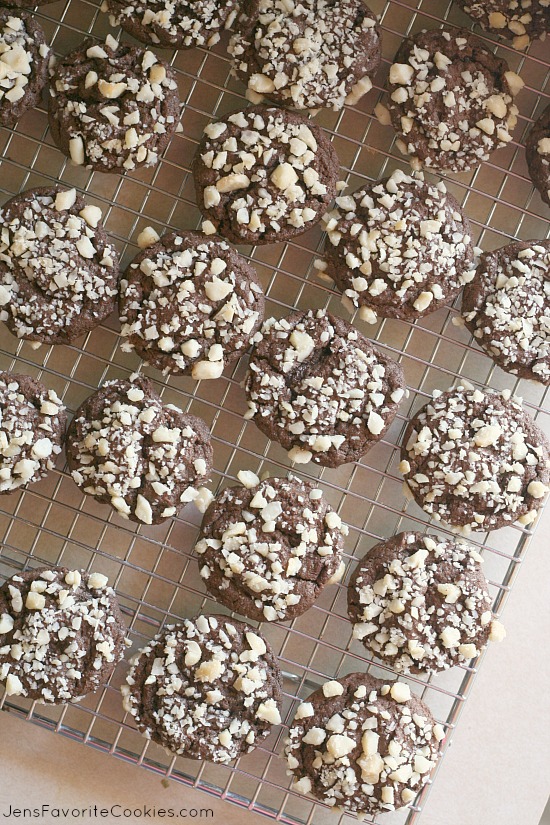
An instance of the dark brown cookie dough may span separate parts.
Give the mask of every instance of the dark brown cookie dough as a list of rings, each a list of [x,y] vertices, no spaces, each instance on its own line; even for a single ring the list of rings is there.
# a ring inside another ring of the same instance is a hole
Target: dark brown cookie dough
[[[390,117],[398,136],[398,148],[410,157],[412,167],[461,172],[477,167],[496,149],[507,145],[512,139],[510,132],[517,122],[517,108],[512,101],[524,82],[509,69],[506,61],[498,58],[477,38],[465,30],[454,31],[431,30],[421,32],[403,42],[390,68],[388,85]]]
[[[196,486],[207,481],[212,467],[212,450],[208,428],[201,419],[185,413],[172,405],[164,405],[148,379],[134,374],[129,380],[109,380],[79,407],[68,431],[66,448],[68,463],[73,479],[84,492],[114,507],[120,515],[138,523],[156,524],[175,514],[185,502],[202,499],[202,492]]]
[[[398,405],[405,393],[404,375],[400,365],[373,347],[367,339],[348,323],[321,310],[305,312],[296,312],[281,320],[268,319],[257,335],[245,383],[249,407],[245,417],[253,420],[268,437],[279,442],[289,453],[289,458],[298,463],[314,462],[329,467],[360,459],[375,442],[381,439],[396,415]]]
[[[118,290],[118,257],[115,247],[109,242],[101,221],[102,214],[98,207],[86,204],[84,198],[74,190],[51,187],[25,191],[8,201],[0,211],[0,318],[17,337],[51,344],[68,343],[94,328],[115,309]]]
[[[336,199],[336,208],[324,217],[328,237],[324,252],[328,265],[327,272],[343,293],[345,304],[360,311],[360,318],[374,324],[379,316],[414,321],[452,301],[465,283],[474,276],[471,234],[469,221],[454,197],[448,193],[442,180],[437,184],[426,183],[420,173],[408,175],[397,169],[390,177]]]
[[[458,386],[444,393],[435,392],[432,400],[418,411],[407,426],[402,443],[400,468],[417,503],[436,520],[457,528],[466,535],[472,530],[491,530],[517,522],[527,525],[534,521],[549,489],[550,475],[549,447],[545,435],[532,418],[524,411],[521,401],[507,390],[501,392],[476,390],[470,386]]]
[[[216,231],[234,243],[266,244],[286,240],[304,232],[316,223],[326,211],[335,194],[339,168],[339,161],[331,143],[319,127],[297,114],[280,109],[258,106],[234,113],[223,120],[209,124],[198,150],[193,167],[198,205],[207,221],[204,228],[212,232]]]
[[[30,570],[14,576],[0,587],[0,682],[5,685],[6,695],[19,695],[47,704],[59,704],[82,698],[107,682],[124,652],[126,631],[115,593],[107,584],[107,577],[101,574],[56,567]]]
[[[350,580],[348,592],[348,611],[355,638],[361,640],[367,649],[398,673],[428,674],[447,669],[456,664],[464,664],[479,654],[485,647],[489,638],[498,638],[503,631],[502,625],[493,620],[487,583],[481,567],[483,560],[475,548],[461,542],[413,532],[404,532],[374,546],[359,563]]]
[[[224,616],[202,615],[175,625],[169,625],[132,659],[126,685],[122,687],[124,708],[135,718],[138,729],[148,738],[173,752],[191,758],[220,763],[228,763],[249,752],[281,722],[280,710],[282,697],[280,671],[271,648],[255,628]]]
[[[430,777],[430,773],[439,758],[439,744],[445,735],[443,727],[435,721],[427,705],[401,681],[386,683],[365,673],[352,673],[340,679],[327,682],[298,706],[286,746],[288,764],[296,779],[292,789],[304,794],[309,793],[329,806],[360,815],[388,812],[410,805]]]
[[[547,33],[550,29],[550,3],[546,0],[456,0],[465,12],[485,30],[489,31],[511,40],[513,47],[521,51],[527,49],[533,39],[545,39]]]
[[[529,172],[533,183],[539,192],[543,201],[550,206],[550,106],[548,106],[535,123],[528,136],[526,143],[526,153]]]
[[[75,163],[97,171],[110,172],[131,171],[143,166],[155,166],[177,127],[180,105],[176,80],[173,71],[151,51],[120,43],[108,36],[105,44],[98,44],[89,39],[58,63],[50,87],[49,122],[53,137],[60,150]]]
[[[376,17],[362,0],[341,0],[337,3],[327,0],[302,0],[299,4],[283,2],[279,0],[245,0],[236,24],[237,30],[230,43],[229,50],[234,60],[234,70],[252,93],[298,109],[328,108],[339,111],[346,103],[354,103],[372,88],[371,78],[378,68],[380,61],[380,32]]]
[[[47,80],[50,57],[50,49],[46,43],[42,26],[27,12],[16,13],[0,8],[0,126],[13,127],[26,111],[36,105],[40,99],[42,90]]]
[[[65,433],[66,421],[65,407],[54,391],[48,389],[40,382],[30,376],[1,371],[0,376],[0,494],[7,494],[26,484],[38,481],[43,478],[54,468],[56,456],[61,452]]]
[[[36,6],[40,6],[54,2],[56,0],[0,0],[0,7],[5,7],[11,9],[23,9]]]
[[[219,378],[227,364],[231,363],[244,353],[263,319],[264,311],[263,291],[254,268],[223,239],[192,232],[168,233],[157,243],[137,255],[121,283],[120,308],[122,334],[127,340],[123,349],[135,349],[145,361],[167,372],[189,374],[198,379]]]
[[[269,478],[261,483],[256,477],[253,487],[227,487],[214,501],[205,514],[198,543],[194,547],[198,554],[199,570],[208,591],[218,602],[248,618],[260,621],[290,620],[304,613],[315,601],[325,586],[340,578],[344,571],[342,560],[343,538],[347,531],[340,518],[325,501],[321,491],[312,484],[291,476],[287,478]]]
[[[463,297],[462,310],[466,325],[478,343],[501,368],[515,375],[550,385],[550,241],[515,241],[505,247],[482,256],[474,280],[466,286]]]
[[[236,14],[237,0],[107,0],[107,7],[112,16],[112,26],[119,25],[132,36],[144,43],[168,48],[185,49],[196,46],[211,47],[220,40],[219,31],[230,26]]]

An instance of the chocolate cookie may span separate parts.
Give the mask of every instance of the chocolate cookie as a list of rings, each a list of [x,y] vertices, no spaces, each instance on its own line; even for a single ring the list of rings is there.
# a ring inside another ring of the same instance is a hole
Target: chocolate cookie
[[[463,297],[462,310],[466,325],[478,343],[501,368],[515,375],[550,385],[550,241],[516,241],[494,252],[484,254],[481,258],[475,279],[466,287]]]
[[[345,0],[335,3],[330,0],[303,0],[298,4],[283,2],[279,0],[245,0],[237,22],[237,30],[230,43],[229,50],[234,59],[234,70],[251,92],[297,109],[314,109],[322,107],[340,111],[346,102],[352,104],[372,88],[371,78],[380,65],[380,32],[376,17],[362,0]]]
[[[550,106],[548,106],[535,123],[528,136],[526,143],[526,154],[529,171],[533,183],[540,193],[542,200],[550,206]]]
[[[390,177],[336,199],[336,208],[324,217],[328,236],[324,253],[328,263],[328,273],[343,293],[345,302],[360,312],[360,317],[374,324],[379,316],[413,321],[451,302],[462,288],[474,275],[470,224],[457,201],[447,191],[444,183],[432,184],[425,182],[422,174],[407,175],[397,169]]]
[[[120,26],[132,36],[145,43],[169,48],[184,49],[196,46],[209,47],[217,43],[220,39],[219,31],[229,27],[233,21],[236,13],[237,0],[181,0],[123,0],[107,0],[107,8],[112,16],[111,25]]]
[[[201,419],[183,412],[173,405],[164,405],[148,379],[134,374],[129,380],[109,380],[79,407],[69,428],[66,447],[68,463],[73,479],[84,492],[114,507],[120,515],[138,523],[157,524],[176,514],[181,505],[201,497],[201,491],[196,489],[197,484],[207,481],[212,467],[212,450],[208,428]]]
[[[102,213],[98,207],[86,204],[84,198],[73,189],[67,190],[56,186],[25,191],[8,201],[0,211],[0,318],[17,337],[51,344],[66,344],[94,328],[115,309],[118,290],[118,257],[115,247],[109,242],[101,222]]]
[[[427,705],[401,681],[386,683],[365,673],[351,673],[340,679],[327,682],[298,706],[286,746],[288,766],[296,778],[292,788],[301,793],[309,793],[329,806],[357,815],[383,813],[410,805],[428,779],[439,757],[439,744],[445,735],[443,727],[435,721]]]
[[[547,33],[550,29],[550,3],[546,0],[456,0],[465,12],[484,29],[512,40],[512,45],[517,49],[522,51],[528,48],[533,39],[545,39]]]
[[[222,763],[228,763],[249,752],[281,722],[281,678],[276,659],[269,645],[255,628],[224,616],[202,615],[176,625],[169,625],[132,659],[126,685],[122,687],[124,709],[134,717],[138,728],[145,736],[173,752],[190,758]]]
[[[404,434],[400,468],[417,503],[436,520],[468,532],[472,530],[491,530],[516,522],[527,525],[533,522],[549,488],[550,474],[549,446],[544,433],[524,410],[520,399],[505,390],[501,393],[458,386],[443,393],[436,391],[432,401],[421,408],[409,423]]]
[[[107,584],[107,577],[101,574],[56,567],[30,570],[14,576],[0,587],[0,682],[4,684],[7,696],[17,695],[36,700],[44,704],[58,704],[80,699],[107,682],[124,653],[126,631],[115,593]]]
[[[66,424],[65,406],[53,390],[49,390],[40,382],[29,376],[0,371],[0,494],[7,494],[26,484],[38,481],[46,476],[55,467],[55,458],[62,450]]]
[[[404,375],[400,365],[373,347],[367,339],[348,323],[321,310],[292,313],[287,319],[268,319],[255,338],[255,344],[245,382],[249,408],[244,418],[252,419],[268,437],[279,442],[289,453],[289,458],[298,463],[314,462],[331,468],[360,459],[374,443],[381,439],[396,415],[398,405],[405,393]]]
[[[355,638],[361,640],[367,649],[398,673],[430,674],[464,663],[477,656],[485,648],[489,638],[498,638],[503,631],[502,624],[493,621],[487,583],[481,567],[483,560],[474,547],[448,539],[412,532],[404,532],[374,546],[357,566],[349,583],[348,596],[348,611]]]
[[[251,487],[231,487],[224,489],[207,510],[195,549],[199,556],[199,569],[208,591],[217,601],[230,609],[256,621],[290,620],[302,614],[312,605],[326,585],[341,578],[344,568],[342,561],[343,538],[347,531],[340,518],[325,501],[321,491],[312,484],[291,476],[287,478],[269,478],[262,482],[255,478]]]
[[[27,8],[30,6],[39,6],[54,2],[56,0],[33,0],[32,4],[30,0],[0,0],[0,7],[6,7],[12,9],[16,9]]]
[[[226,366],[243,354],[262,321],[264,312],[263,292],[256,273],[252,266],[223,239],[205,236],[198,232],[168,233],[157,243],[137,255],[121,283],[120,312],[123,336],[128,339],[123,349],[135,349],[145,361],[166,372],[188,374],[198,379],[220,377]]]
[[[77,165],[104,172],[118,172],[131,171],[143,166],[155,166],[177,127],[180,105],[176,80],[173,71],[151,51],[120,43],[108,36],[105,44],[100,45],[89,39],[58,63],[50,88],[49,122],[53,137],[60,150]]]
[[[339,161],[331,143],[320,128],[297,114],[276,108],[252,107],[208,125],[196,156],[193,168],[198,206],[207,220],[206,230],[216,231],[234,243],[266,244],[286,240],[304,232],[316,223],[326,211],[335,194],[339,168]]]
[[[39,102],[42,90],[47,80],[50,55],[50,49],[46,43],[42,26],[29,14],[25,12],[16,13],[0,8],[0,126],[13,127],[26,111],[34,106]]]
[[[440,30],[422,31],[403,42],[389,71],[389,110],[393,125],[398,134],[398,148],[410,156],[412,167],[459,172],[475,168],[488,159],[493,150],[504,146],[512,140],[510,132],[517,122],[517,108],[512,101],[524,82],[510,70],[505,60],[497,58],[479,39],[464,29],[453,33]]]

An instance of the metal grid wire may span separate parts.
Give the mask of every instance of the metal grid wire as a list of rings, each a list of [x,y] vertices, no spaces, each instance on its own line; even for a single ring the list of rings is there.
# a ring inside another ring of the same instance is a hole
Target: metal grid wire
[[[48,728],[284,823],[352,822],[291,791],[280,754],[295,705],[325,680],[360,669],[381,677],[392,677],[388,668],[373,663],[352,638],[346,614],[346,585],[352,563],[342,584],[328,588],[312,609],[289,624],[264,624],[263,631],[279,657],[284,676],[284,723],[249,756],[228,767],[171,756],[141,737],[123,711],[118,691],[127,666],[122,662],[107,687],[74,706],[47,708],[13,696],[2,706]],[[28,490],[0,498],[0,576],[7,577],[27,567],[61,564],[106,572],[120,596],[134,648],[141,646],[165,623],[220,608],[205,595],[192,550],[200,518],[192,505],[166,524],[149,528],[122,521],[110,508],[82,495],[60,460],[57,471]],[[103,210],[106,228],[117,245],[124,267],[136,252],[135,237],[149,223],[159,231],[197,228],[200,224],[189,167],[204,126],[213,118],[244,106],[242,85],[230,77],[226,34],[212,51],[163,52],[177,73],[183,105],[182,132],[175,136],[157,168],[124,177],[94,173],[70,165],[52,143],[43,106],[23,117],[14,131],[0,130],[0,188],[3,198],[28,188],[58,181],[81,190]],[[346,546],[347,562],[362,557],[373,544],[404,529],[426,529],[427,521],[420,509],[403,494],[397,449],[408,417],[437,389],[445,390],[460,376],[483,386],[515,389],[544,429],[550,430],[550,416],[544,414],[545,388],[505,375],[475,346],[464,328],[453,323],[458,308],[449,306],[413,324],[385,319],[372,328],[353,317],[359,328],[403,364],[410,392],[386,437],[359,462],[331,470],[300,466],[301,475],[316,479],[351,531]],[[549,234],[548,214],[528,178],[522,145],[533,120],[549,102],[550,74],[548,43],[534,43],[526,57],[482,35],[527,83],[519,99],[520,115],[513,142],[472,173],[446,177],[449,189],[465,207],[472,222],[476,242],[486,250],[503,245],[511,238],[542,239]],[[370,0],[371,8],[381,16],[384,60],[371,92],[354,107],[318,114],[317,120],[330,134],[342,163],[342,176],[353,188],[407,165],[394,146],[392,129],[382,127],[371,113],[381,97],[389,63],[404,35],[426,28],[472,24],[449,0]],[[216,381],[198,383],[183,377],[164,378],[152,368],[145,369],[164,399],[204,418],[212,429],[215,457],[213,489],[234,482],[240,468],[268,474],[287,473],[287,454],[242,418],[246,407],[242,386],[247,360],[242,358],[231,373]],[[71,412],[107,378],[122,377],[141,367],[137,356],[120,351],[117,319],[111,318],[77,345],[35,348],[0,329],[0,368],[32,373],[58,392]],[[267,314],[282,316],[292,308],[324,307],[349,318],[332,286],[318,279],[312,264],[322,248],[322,233],[318,227],[288,243],[243,250],[256,266],[267,296]],[[107,17],[89,0],[74,0],[40,7],[37,14],[57,55],[79,46],[85,31],[102,40],[111,31]],[[496,613],[507,596],[531,532],[517,526],[474,537],[482,553]],[[475,675],[475,668],[458,667],[430,679],[408,680],[451,733]],[[430,786],[426,787],[411,810],[382,817],[388,825],[416,822]]]

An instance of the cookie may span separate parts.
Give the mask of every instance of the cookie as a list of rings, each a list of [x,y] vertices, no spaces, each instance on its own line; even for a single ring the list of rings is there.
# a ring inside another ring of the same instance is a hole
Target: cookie
[[[324,253],[327,263],[327,272],[343,293],[343,301],[351,309],[358,309],[361,319],[374,324],[379,317],[398,318],[412,322],[453,301],[464,284],[474,276],[471,231],[469,221],[454,197],[448,193],[442,180],[438,184],[427,183],[419,172],[408,175],[397,169],[390,177],[362,188],[352,194],[338,197],[333,211],[324,216],[327,234]]]
[[[272,726],[282,723],[280,714],[282,697],[280,671],[270,646],[255,628],[224,616],[201,615],[176,625],[169,625],[133,658],[126,685],[122,687],[124,709],[133,716],[140,731],[148,738],[172,752],[189,758],[221,763],[228,763],[249,752],[270,733]]]
[[[464,29],[453,33],[442,30],[421,31],[403,42],[390,68],[388,85],[390,118],[398,135],[398,149],[409,156],[413,168],[425,167],[430,170],[467,171],[480,165],[495,149],[506,146],[512,139],[510,132],[517,122],[517,108],[512,101],[524,83],[515,73],[510,71],[505,60],[498,58],[477,38]]]
[[[146,525],[157,524],[176,514],[182,504],[203,497],[206,491],[195,489],[197,485],[207,481],[212,467],[212,450],[209,430],[201,419],[183,412],[173,405],[164,405],[148,379],[134,374],[129,380],[109,380],[79,407],[68,430],[66,449],[69,468],[73,479],[84,493],[94,496],[98,501],[108,503],[123,517]]]
[[[0,371],[0,494],[7,494],[24,485],[41,480],[55,467],[55,459],[62,449],[66,425],[65,407],[54,391],[48,389],[40,382],[30,376]]]
[[[515,375],[550,385],[550,241],[515,241],[501,249],[482,255],[475,278],[466,288],[463,296],[462,311],[466,324],[476,341],[501,368]]]
[[[55,0],[35,0],[31,3],[27,0],[0,0],[0,7],[4,7],[12,9],[16,9],[27,8],[32,5],[33,6],[39,6],[55,2]]]
[[[341,110],[345,103],[354,104],[373,87],[371,79],[380,63],[380,32],[376,17],[362,0],[342,0],[338,4],[328,0],[303,0],[299,4],[270,0],[245,0],[236,25],[236,32],[230,42],[229,51],[233,58],[235,72],[247,86],[252,95],[260,95],[298,110],[324,108]]]
[[[221,30],[230,26],[236,15],[237,0],[229,0],[225,3],[220,0],[202,0],[198,2],[189,0],[114,0],[107,0],[107,9],[111,14],[111,25],[120,26],[133,37],[144,43],[174,49],[185,49],[197,46],[210,47],[219,42]]]
[[[108,36],[105,44],[99,45],[89,38],[77,49],[58,62],[50,87],[49,124],[56,144],[75,164],[103,172],[120,172],[131,171],[144,166],[155,166],[175,131],[179,117],[180,103],[175,75],[169,66],[150,51],[119,42]]]
[[[196,548],[200,573],[207,589],[214,599],[231,610],[257,621],[288,621],[304,613],[316,600],[325,586],[340,579],[344,571],[342,560],[343,538],[347,531],[340,518],[325,501],[321,491],[312,484],[291,476],[287,478],[270,478],[261,482],[255,476],[250,487],[227,487],[212,503],[205,514]]]
[[[528,136],[526,143],[526,154],[529,171],[533,183],[539,192],[543,201],[550,206],[550,106],[548,106],[535,123]]]
[[[46,43],[42,26],[27,12],[16,13],[0,8],[0,126],[13,127],[27,110],[37,105],[40,99],[42,90],[47,81],[50,58],[50,49]]]
[[[9,200],[0,211],[0,318],[18,338],[52,344],[67,344],[99,325],[115,309],[118,290],[118,257],[115,247],[109,242],[101,221],[102,213],[97,206],[89,205],[75,189],[66,190],[56,186],[29,190]]]
[[[208,125],[196,156],[193,168],[198,206],[206,219],[205,231],[217,232],[234,243],[264,244],[283,241],[302,233],[317,223],[327,209],[335,194],[339,168],[339,162],[332,145],[321,129],[297,114],[279,109],[258,106],[234,113],[222,120]]]
[[[496,0],[456,0],[466,13],[485,30],[511,40],[513,47],[521,51],[527,49],[530,45],[532,40],[539,38],[544,40],[550,28],[550,5],[547,0]]]
[[[165,234],[160,241],[139,254],[129,267],[121,283],[120,312],[123,336],[127,339],[123,349],[135,349],[146,362],[169,373],[189,374],[198,379],[220,377],[226,366],[243,354],[262,321],[264,313],[264,296],[258,277],[252,266],[223,239],[191,232]]]
[[[508,390],[501,392],[475,389],[469,386],[458,386],[443,393],[436,391],[432,400],[419,410],[407,426],[402,443],[400,469],[417,503],[436,520],[468,533],[472,530],[492,530],[517,522],[527,526],[534,521],[549,488],[550,474],[549,446],[544,433],[524,410],[521,401]]]
[[[7,696],[21,696],[47,704],[60,704],[81,699],[107,682],[124,653],[126,631],[116,596],[106,577],[102,574],[57,567],[34,569],[15,575],[0,587],[0,683],[4,683]]]
[[[401,681],[386,683],[365,673],[351,673],[340,679],[328,681],[299,705],[287,739],[286,750],[288,765],[295,778],[292,790],[311,795],[330,806],[357,815],[383,813],[410,805],[430,777],[430,773],[438,760],[440,743],[445,735],[443,727],[435,721],[427,705]]]
[[[257,334],[245,382],[249,408],[244,418],[252,419],[262,432],[288,450],[290,459],[298,463],[314,462],[323,466],[336,467],[344,463],[360,459],[374,443],[382,438],[395,417],[399,403],[405,394],[404,376],[401,366],[378,350],[359,332],[345,321],[321,310],[295,313],[282,320],[268,319]]]
[[[481,568],[483,560],[474,547],[453,540],[412,532],[404,532],[374,546],[358,564],[349,583],[348,596],[348,613],[353,626],[353,636],[362,642],[368,650],[398,673],[430,674],[467,662],[478,655],[486,646],[489,638],[500,638],[504,632],[501,624],[493,620],[487,582]]]

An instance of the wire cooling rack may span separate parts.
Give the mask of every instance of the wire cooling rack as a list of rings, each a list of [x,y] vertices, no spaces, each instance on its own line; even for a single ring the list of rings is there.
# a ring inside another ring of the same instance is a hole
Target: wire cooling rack
[[[435,389],[445,390],[460,376],[485,387],[509,387],[520,394],[543,428],[550,429],[543,387],[505,375],[477,348],[464,328],[452,322],[459,316],[456,307],[443,308],[414,325],[388,319],[371,328],[354,317],[358,327],[403,364],[410,392],[387,436],[358,463],[331,470],[300,466],[301,475],[317,479],[329,501],[350,527],[347,549],[348,572],[342,584],[327,588],[315,606],[290,624],[267,624],[262,628],[279,657],[284,675],[284,723],[251,755],[228,767],[167,756],[161,748],[143,739],[123,711],[119,693],[126,667],[123,662],[106,688],[75,706],[47,708],[16,697],[4,700],[3,707],[43,726],[189,786],[194,786],[283,823],[347,823],[353,821],[290,791],[281,752],[296,703],[325,680],[358,669],[388,678],[392,671],[373,663],[354,640],[346,614],[346,582],[355,562],[376,542],[401,530],[427,527],[422,511],[404,495],[398,468],[398,446],[407,420]],[[29,566],[62,564],[105,572],[118,591],[135,649],[167,622],[220,608],[205,595],[192,550],[201,518],[192,505],[166,524],[146,529],[121,520],[110,508],[82,495],[60,461],[57,471],[24,492],[0,497],[0,576],[7,577]],[[31,187],[58,181],[81,190],[104,211],[105,224],[126,266],[136,252],[135,238],[149,223],[159,230],[197,228],[200,224],[189,167],[204,126],[213,118],[244,106],[243,86],[229,76],[226,34],[214,49],[162,53],[176,69],[183,103],[182,132],[175,136],[157,168],[124,177],[94,173],[70,165],[52,143],[44,106],[24,115],[14,131],[0,129],[0,191],[3,198]],[[528,179],[523,144],[532,121],[548,103],[550,88],[549,43],[534,43],[526,57],[501,44],[497,50],[527,82],[519,100],[520,116],[513,141],[473,173],[447,177],[448,187],[467,209],[477,243],[488,251],[514,238],[541,239],[549,235],[549,214]],[[371,0],[370,5],[382,20],[384,60],[371,92],[354,107],[318,114],[317,120],[331,135],[350,189],[407,165],[394,146],[392,129],[381,126],[371,113],[381,97],[388,66],[404,35],[442,24],[470,26],[469,19],[447,0]],[[212,429],[215,454],[213,488],[233,482],[240,468],[268,474],[287,473],[287,454],[242,418],[246,407],[241,383],[247,364],[245,359],[218,381],[197,383],[181,376],[166,380],[155,370],[145,369],[164,399],[204,418]],[[121,352],[117,318],[111,318],[76,345],[34,348],[0,328],[0,367],[35,375],[57,391],[71,412],[106,379],[125,376],[141,366],[137,356]],[[323,245],[318,227],[289,243],[243,249],[257,268],[267,296],[267,314],[282,316],[294,307],[323,307],[349,318],[332,286],[318,279],[313,263]],[[111,30],[107,16],[86,0],[40,6],[37,15],[56,54],[64,54],[79,45],[86,32],[102,40]],[[497,613],[506,597],[530,536],[529,530],[511,526],[489,535],[476,534]],[[459,666],[428,680],[410,678],[411,687],[424,698],[451,736],[476,670]],[[416,822],[430,786],[426,787],[411,810],[382,817],[390,825]],[[490,37],[483,37],[492,48],[498,48]]]

